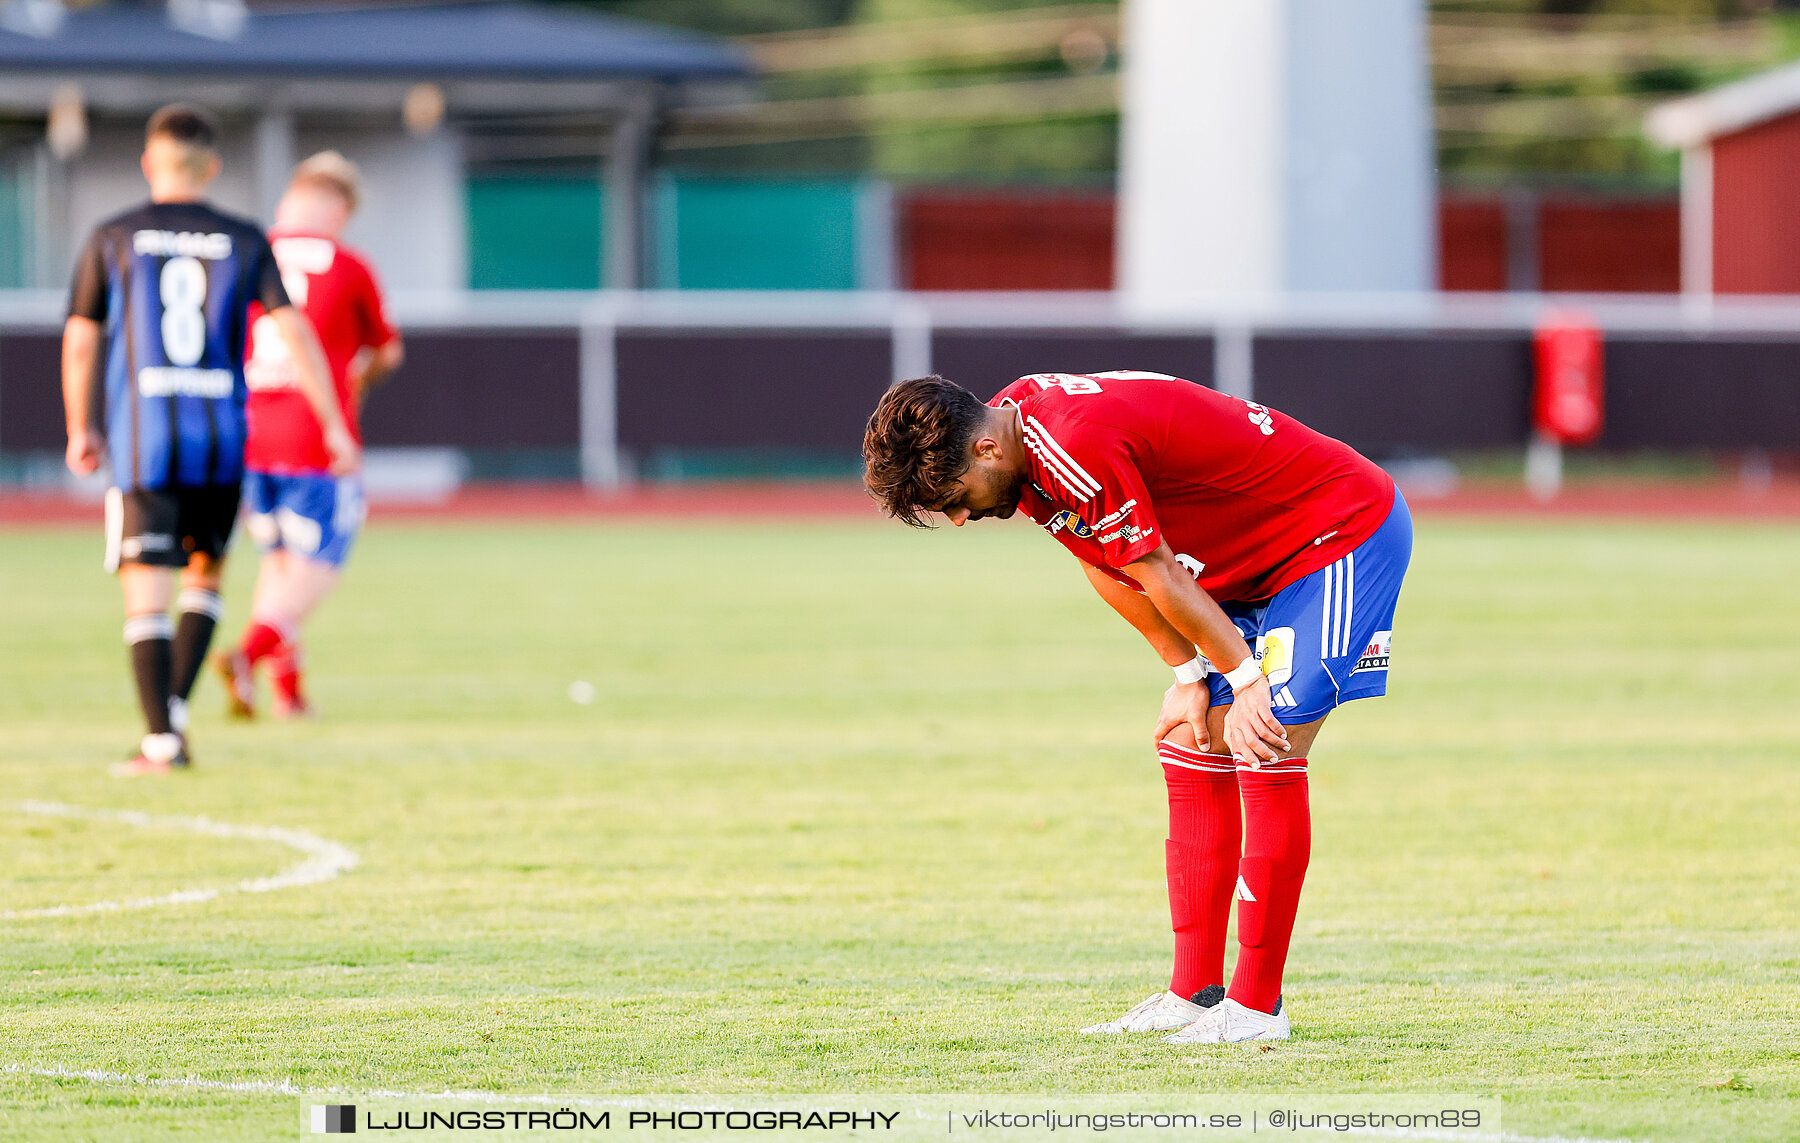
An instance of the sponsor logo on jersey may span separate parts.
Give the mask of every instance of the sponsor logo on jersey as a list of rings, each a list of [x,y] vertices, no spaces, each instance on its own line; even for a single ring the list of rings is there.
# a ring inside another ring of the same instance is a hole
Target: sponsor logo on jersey
[[[252,328],[252,353],[245,370],[247,387],[256,392],[298,388],[298,375],[276,319],[265,313],[257,319]],[[290,288],[290,299],[304,305],[303,299],[295,298]]]
[[[229,234],[215,233],[181,232],[145,229],[133,232],[133,253],[139,256],[190,257],[212,260],[224,260],[232,255],[232,240]]]
[[[1104,530],[1127,518],[1138,503],[1135,499],[1126,501],[1118,510],[1098,520],[1094,526],[1098,529]]]
[[[1272,417],[1267,407],[1254,402],[1245,402],[1248,410],[1247,417],[1251,424],[1258,428],[1261,433],[1266,436],[1272,435],[1274,431]]]
[[[1391,630],[1384,630],[1375,632],[1351,673],[1353,674],[1368,671],[1385,671],[1389,669],[1391,654]]]
[[[175,367],[146,367],[139,370],[137,387],[141,397],[183,396],[216,399],[228,398],[233,395],[234,379],[230,370]]]
[[[1070,510],[1064,510],[1057,513],[1046,526],[1053,536],[1066,527],[1074,535],[1081,538],[1087,538],[1093,536],[1094,528],[1083,520],[1078,514]]]
[[[1125,524],[1109,532],[1104,533],[1099,536],[1100,543],[1108,543],[1122,538],[1128,543],[1134,543],[1150,534],[1149,530],[1141,529],[1133,524]]]
[[[1204,562],[1197,560],[1188,554],[1177,554],[1175,558],[1179,565],[1186,569],[1195,580],[1199,579],[1206,565]]]
[[[1052,387],[1056,387],[1071,395],[1089,395],[1102,392],[1101,386],[1090,377],[1063,373],[1051,373],[1030,375],[1024,379],[1036,384],[1040,392]]]
[[[303,308],[306,306],[310,290],[310,276],[324,274],[330,271],[335,261],[337,247],[330,239],[302,236],[291,236],[274,239],[272,247],[285,289],[292,303]]]
[[[246,362],[246,382],[249,389],[256,392],[266,392],[298,389],[298,375],[290,360],[271,361],[259,355]]]

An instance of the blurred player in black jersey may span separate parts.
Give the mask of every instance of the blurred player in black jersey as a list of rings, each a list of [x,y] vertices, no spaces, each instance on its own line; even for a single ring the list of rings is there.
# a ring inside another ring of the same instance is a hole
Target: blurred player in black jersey
[[[107,568],[118,573],[125,605],[124,633],[147,730],[135,757],[114,770],[121,775],[161,774],[187,766],[186,700],[202,665],[221,609],[218,593],[222,558],[237,515],[244,464],[246,388],[244,374],[247,311],[258,302],[273,316],[298,368],[300,386],[319,417],[333,472],[354,472],[360,453],[335,400],[322,351],[307,321],[291,306],[268,242],[256,224],[222,213],[204,201],[204,191],[221,170],[215,121],[199,109],[172,104],[150,118],[142,164],[152,201],[98,225],[77,263],[63,340],[62,377],[68,436],[67,465],[81,476],[109,462],[112,482],[106,501]],[[178,602],[179,624],[169,617],[170,602]],[[176,568],[183,588],[175,600]]]

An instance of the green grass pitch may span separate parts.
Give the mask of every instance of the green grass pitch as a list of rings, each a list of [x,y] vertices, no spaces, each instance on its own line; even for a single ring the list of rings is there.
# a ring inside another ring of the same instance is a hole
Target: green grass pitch
[[[293,1138],[295,1098],[99,1083],[33,1074],[51,1068],[358,1089],[532,1092],[1469,1092],[1503,1097],[1509,1133],[1657,1140],[1800,1139],[1800,531],[1791,525],[1460,521],[1424,517],[1398,625],[1391,697],[1339,710],[1313,755],[1314,857],[1286,985],[1297,1038],[1270,1050],[1173,1050],[1150,1037],[1097,1042],[1072,1035],[1166,984],[1162,782],[1147,738],[1167,671],[1095,597],[1059,547],[1024,525],[920,533],[854,522],[375,524],[310,639],[318,724],[227,725],[210,676],[196,695],[195,773],[168,781],[123,783],[104,774],[138,734],[97,527],[0,532],[0,911],[144,896],[268,875],[296,859],[276,845],[19,813],[23,798],[304,829],[354,848],[361,867],[325,884],[137,911],[0,921],[0,1137],[41,1139],[246,1138]],[[229,637],[243,624],[251,564],[240,552],[227,592]],[[595,702],[571,702],[571,681],[592,683]]]

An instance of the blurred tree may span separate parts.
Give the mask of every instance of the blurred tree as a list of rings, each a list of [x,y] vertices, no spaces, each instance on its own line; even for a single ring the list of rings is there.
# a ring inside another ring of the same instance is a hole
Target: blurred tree
[[[919,61],[870,67],[865,76],[868,92],[889,92],[931,88],[968,88],[967,120],[910,120],[902,113],[872,122],[871,155],[876,168],[883,176],[904,179],[1095,181],[1110,179],[1117,167],[1118,118],[1112,84],[1118,68],[1114,44],[1089,32],[1078,45],[1072,38],[1038,57],[1004,63]],[[953,17],[1046,8],[1045,0],[860,0],[854,12],[859,23]],[[1043,98],[1008,99],[988,85],[1034,82],[1052,81],[1020,92],[1038,92]],[[1099,93],[1102,106],[1082,96],[1082,92]],[[1081,86],[1053,81],[1083,79]],[[1003,98],[984,100],[989,92]],[[1023,113],[1006,113],[1023,105]]]
[[[845,23],[856,0],[572,0],[579,3],[618,15],[724,35],[746,35],[830,26]]]
[[[1108,21],[1105,35],[1089,30],[1069,43],[1047,42],[1039,50],[898,52],[899,60],[862,62],[855,67],[775,70],[764,79],[764,97],[773,104],[842,99],[845,107],[819,110],[821,117],[854,120],[852,139],[818,126],[818,138],[688,149],[672,158],[681,167],[712,170],[765,169],[785,163],[812,169],[850,162],[884,176],[902,179],[996,179],[1109,180],[1116,165],[1117,111],[1110,78],[1118,67]],[[1115,14],[1119,0],[566,0],[612,13],[721,34],[751,36],[850,25],[871,29],[884,24],[917,28],[943,22],[1042,11],[1051,21],[1082,10]],[[1057,85],[1056,80],[1085,80],[1077,85]]]
[[[1678,174],[1678,157],[1650,143],[1641,132],[1642,115],[1657,102],[1747,76],[1800,55],[1800,30],[1791,14],[1775,11],[1778,0],[1432,0],[1435,80],[1440,169],[1449,182],[1595,181],[1672,188]],[[1493,66],[1479,66],[1484,53]]]
[[[1115,0],[564,0],[623,15],[726,35],[755,36],[838,28],[851,38],[895,47],[891,54],[865,52],[850,63],[772,67],[762,89],[773,110],[749,129],[718,121],[671,156],[681,166],[713,170],[756,169],[864,170],[900,180],[1106,180],[1117,167]],[[1678,160],[1642,135],[1641,116],[1658,101],[1746,76],[1800,56],[1800,0],[1431,0],[1439,163],[1446,180],[1481,183],[1584,180],[1666,189],[1675,182]],[[914,50],[921,39],[938,43],[943,26],[1013,26],[1021,21],[1062,19],[1084,11],[1104,14],[1103,29],[1059,46],[1052,38],[1026,51]],[[843,44],[827,33],[802,39],[834,51]]]

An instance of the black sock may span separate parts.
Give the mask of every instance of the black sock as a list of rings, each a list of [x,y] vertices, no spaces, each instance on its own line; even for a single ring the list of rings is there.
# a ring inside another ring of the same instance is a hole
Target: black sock
[[[155,612],[128,618],[123,629],[130,651],[130,661],[141,705],[149,732],[155,734],[171,733],[169,717],[172,671],[171,641],[172,624],[167,613]]]
[[[172,653],[172,693],[186,702],[203,667],[217,622],[222,613],[222,602],[216,593],[208,590],[189,588],[181,590],[177,602],[180,618],[174,637]]]

